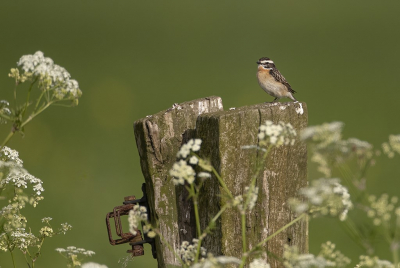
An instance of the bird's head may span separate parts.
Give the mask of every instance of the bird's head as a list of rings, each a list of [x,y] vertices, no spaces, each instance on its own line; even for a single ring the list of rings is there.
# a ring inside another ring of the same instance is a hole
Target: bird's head
[[[258,69],[265,69],[270,70],[275,67],[274,63],[270,58],[266,57],[264,57],[260,58],[256,63],[258,64]]]

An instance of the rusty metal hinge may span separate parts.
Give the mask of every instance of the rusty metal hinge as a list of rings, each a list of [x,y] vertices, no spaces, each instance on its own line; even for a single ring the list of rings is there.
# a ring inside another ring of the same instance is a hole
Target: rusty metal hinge
[[[109,240],[111,245],[118,245],[128,243],[132,246],[132,250],[127,250],[127,253],[131,253],[133,257],[134,256],[139,256],[144,255],[144,251],[143,244],[148,243],[151,245],[153,258],[156,258],[155,239],[148,237],[145,232],[143,240],[141,231],[137,230],[136,236],[129,232],[125,233],[122,228],[121,216],[128,215],[130,211],[136,203],[147,208],[149,220],[150,222],[150,212],[146,192],[146,186],[143,182],[142,187],[143,197],[137,200],[135,196],[129,196],[124,198],[123,206],[115,206],[112,212],[107,213],[106,218],[106,222]],[[114,219],[116,234],[121,238],[114,240],[112,237],[110,218]]]

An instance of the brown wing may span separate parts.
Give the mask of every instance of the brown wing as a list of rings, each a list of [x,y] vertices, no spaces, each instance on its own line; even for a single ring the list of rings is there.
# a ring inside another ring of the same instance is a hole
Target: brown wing
[[[280,73],[278,69],[274,68],[270,70],[270,75],[274,77],[275,81],[279,82],[285,85],[291,93],[295,93],[297,92],[293,90],[290,85],[286,80],[282,74]]]

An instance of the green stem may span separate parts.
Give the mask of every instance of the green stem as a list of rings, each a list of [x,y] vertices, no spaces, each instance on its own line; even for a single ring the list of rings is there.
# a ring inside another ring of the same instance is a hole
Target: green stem
[[[24,127],[27,124],[34,118],[42,112],[52,104],[52,102],[51,102],[49,103],[48,103],[43,107],[36,112],[29,116],[26,121],[23,122],[20,126],[20,128]],[[0,149],[4,147],[15,133],[15,131],[11,131],[5,139],[2,144],[0,148]]]
[[[195,214],[196,226],[198,238],[200,238],[202,233],[201,230],[199,215],[198,209],[197,198],[197,194],[195,191],[193,183],[190,186],[192,196],[193,200]],[[195,261],[195,263],[197,263],[200,255],[201,241],[203,240],[199,239],[197,246],[196,256]]]
[[[216,168],[212,167],[212,171],[218,180],[220,184],[228,195],[229,195],[230,198],[233,199],[233,196],[231,192],[228,188],[223,180],[219,174],[215,169]]]
[[[5,146],[14,134],[16,132],[11,131],[5,139],[2,144],[0,148],[1,149]]]
[[[13,267],[16,268],[16,266],[14,256],[13,251],[10,250],[11,258],[12,256]]]
[[[242,249],[244,253],[247,252],[246,234],[246,220],[245,209],[244,207],[244,211],[241,212],[241,218],[242,240]]]
[[[258,163],[257,169],[251,181],[249,189],[247,193],[245,202],[243,207],[243,211],[240,211],[241,215],[241,219],[242,239],[242,249],[244,253],[247,252],[246,230],[246,208],[247,208],[250,201],[250,192],[251,194],[253,188],[255,187],[256,181],[264,165],[263,164],[265,161],[269,153],[273,146],[274,145],[270,145],[267,149],[263,155],[261,163]]]
[[[26,121],[22,123],[20,127],[22,128],[24,126],[28,123],[34,118],[50,106],[53,102],[48,102],[50,103],[47,103],[44,107],[40,108],[37,112],[32,114],[32,115],[28,117]]]
[[[38,79],[38,76],[31,84],[28,91],[27,98],[24,109],[22,113],[22,117],[21,118],[24,116],[27,109],[29,105],[30,96],[33,85],[35,84]]]
[[[244,254],[242,258],[242,262],[240,266],[240,268],[243,268],[246,261],[249,256],[260,247],[264,245],[267,241],[271,240],[271,239],[297,222],[305,217],[308,214],[304,213],[297,218],[293,220],[281,228],[271,235],[267,237],[267,238],[260,242],[249,251]]]
[[[43,96],[45,92],[46,91],[42,91],[42,92],[37,101],[35,107],[34,111],[35,113],[37,109],[41,100],[41,99]]]
[[[297,218],[293,220],[281,228],[273,234],[269,236],[265,239],[259,243],[251,250],[248,252],[250,253],[254,252],[257,247],[260,247],[265,243],[286,229],[302,219],[308,214],[304,213]]]

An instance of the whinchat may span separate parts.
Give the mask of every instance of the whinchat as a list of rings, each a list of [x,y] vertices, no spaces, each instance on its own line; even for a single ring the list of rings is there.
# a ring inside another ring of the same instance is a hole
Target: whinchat
[[[290,85],[276,67],[274,63],[270,58],[266,57],[261,57],[257,62],[258,66],[258,70],[257,74],[258,82],[262,89],[270,95],[276,98],[272,101],[274,102],[283,97],[287,97],[297,102],[297,100],[292,96],[295,92]]]

